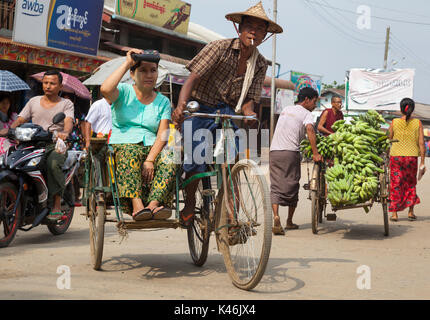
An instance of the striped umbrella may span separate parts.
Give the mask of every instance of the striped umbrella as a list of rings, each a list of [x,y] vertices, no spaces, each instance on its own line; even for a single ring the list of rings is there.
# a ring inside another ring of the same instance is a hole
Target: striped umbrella
[[[84,99],[90,100],[91,99],[91,95],[89,91],[82,83],[79,79],[71,75],[61,72],[61,73],[63,77],[63,91],[73,93],[78,96]],[[41,82],[44,74],[46,72],[41,72],[30,76],[33,78]]]
[[[5,70],[0,70],[0,91],[10,92],[24,90],[30,90],[30,88],[26,82],[25,82],[13,73],[9,71]]]

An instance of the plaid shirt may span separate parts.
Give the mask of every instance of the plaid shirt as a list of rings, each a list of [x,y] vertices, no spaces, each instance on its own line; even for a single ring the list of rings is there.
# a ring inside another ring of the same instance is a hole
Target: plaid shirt
[[[236,38],[214,41],[206,45],[193,60],[189,62],[186,68],[199,76],[200,80],[196,85],[191,95],[193,99],[197,100],[203,104],[214,107],[222,102],[234,108],[237,104],[241,93],[245,74],[238,76],[237,74],[239,61],[240,47],[240,40]],[[256,63],[254,78],[244,101],[251,99],[258,103],[260,99],[263,83],[267,68],[267,60],[259,53]]]

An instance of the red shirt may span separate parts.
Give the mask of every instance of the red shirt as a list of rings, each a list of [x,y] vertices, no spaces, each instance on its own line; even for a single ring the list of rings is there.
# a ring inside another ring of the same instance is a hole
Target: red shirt
[[[343,120],[344,118],[342,111],[339,111],[335,114],[332,108],[328,109],[327,109],[322,113],[325,113],[326,111],[327,115],[326,120],[323,126],[326,129],[332,133],[334,133],[334,131],[332,129],[332,125],[338,120]],[[328,135],[326,134],[324,133],[324,135]]]

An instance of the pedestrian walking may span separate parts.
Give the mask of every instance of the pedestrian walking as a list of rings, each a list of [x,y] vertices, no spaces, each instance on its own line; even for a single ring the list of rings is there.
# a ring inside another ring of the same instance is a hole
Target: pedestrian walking
[[[421,202],[416,192],[418,161],[418,157],[421,157],[420,167],[425,165],[425,151],[423,127],[421,121],[412,117],[415,105],[414,101],[409,98],[405,98],[400,101],[400,106],[402,117],[393,120],[389,128],[389,138],[399,141],[393,143],[390,152],[390,170],[391,174],[389,211],[392,212],[391,221],[398,221],[398,212],[408,208],[408,220],[416,220],[413,207]]]
[[[288,106],[283,109],[277,123],[270,148],[269,161],[269,165],[271,185],[270,195],[274,217],[274,223],[273,232],[276,236],[285,234],[280,221],[279,212],[279,206],[288,206],[288,216],[285,229],[289,230],[294,229],[298,229],[298,225],[294,224],[292,220],[298,202],[299,186],[299,182],[301,175],[301,160],[299,148],[301,142],[307,133],[313,152],[313,160],[316,162],[323,160],[321,156],[318,152],[316,144],[316,137],[313,125],[314,121],[311,111],[315,109],[318,98],[318,92],[310,87],[306,87],[299,91],[298,100],[294,106]]]

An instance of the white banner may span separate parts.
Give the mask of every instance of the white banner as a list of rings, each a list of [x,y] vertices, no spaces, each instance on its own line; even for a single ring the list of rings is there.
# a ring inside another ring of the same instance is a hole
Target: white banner
[[[366,110],[370,109],[381,110],[399,110],[399,103],[404,97],[413,98],[413,86],[415,71],[414,69],[403,69],[387,72],[379,70],[351,69],[349,75],[348,110]]]
[[[285,89],[277,89],[276,98],[275,112],[276,114],[280,114],[285,107],[294,105],[294,92],[293,90]]]

